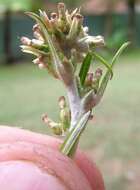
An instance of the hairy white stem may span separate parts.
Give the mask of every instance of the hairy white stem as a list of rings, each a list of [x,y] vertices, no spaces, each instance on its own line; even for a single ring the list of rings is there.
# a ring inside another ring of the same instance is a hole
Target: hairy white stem
[[[71,122],[70,131],[71,131],[78,121],[79,119],[79,115],[81,111],[81,99],[78,92],[77,86],[75,80],[73,80],[73,82],[68,86],[67,87],[67,92],[69,103],[71,114]]]

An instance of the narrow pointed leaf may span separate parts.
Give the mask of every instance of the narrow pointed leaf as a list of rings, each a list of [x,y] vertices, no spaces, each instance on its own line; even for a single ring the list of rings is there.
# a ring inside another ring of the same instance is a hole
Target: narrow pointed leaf
[[[91,52],[87,53],[87,54],[84,60],[83,61],[79,74],[81,85],[83,86],[88,72],[92,61],[92,53]]]
[[[111,75],[109,70],[108,69],[103,79],[102,80],[101,84],[97,93],[96,99],[95,102],[96,100],[96,105],[99,103],[104,93],[107,86],[108,82],[110,79],[110,75]],[[130,43],[131,42],[127,42],[123,44],[116,53],[115,55],[112,59],[111,64],[112,69],[113,67],[116,62],[116,61],[122,53],[128,46]]]
[[[107,71],[103,79],[102,80],[101,84],[97,93],[96,97],[96,101],[95,105],[97,105],[100,101],[104,93],[107,86],[108,82],[110,79],[110,73],[111,72]]]
[[[68,156],[72,157],[75,150],[75,146],[76,146],[81,135],[83,131],[84,130],[87,123],[90,115],[90,111],[88,112],[84,115],[83,116],[77,124],[73,129],[68,135],[61,147],[60,149],[62,153]]]
[[[113,58],[111,62],[111,66],[113,67],[115,63],[122,53],[130,44],[130,42],[127,42],[123,44],[116,53]]]

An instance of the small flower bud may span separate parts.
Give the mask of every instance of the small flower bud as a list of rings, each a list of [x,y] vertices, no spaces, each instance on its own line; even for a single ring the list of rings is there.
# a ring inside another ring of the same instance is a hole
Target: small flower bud
[[[85,85],[87,86],[91,86],[93,82],[93,73],[88,73],[85,81]]]
[[[43,114],[42,117],[42,121],[46,123],[48,123],[49,122],[49,118],[48,118],[47,114]]]
[[[37,31],[38,33],[40,30],[40,28],[38,24],[35,24],[33,27],[33,32]]]
[[[105,45],[104,38],[101,36],[87,36],[79,40],[80,43],[85,43],[89,45],[103,46]]]
[[[39,34],[36,30],[34,33],[33,31],[33,34],[36,39],[41,41],[44,42],[44,40],[40,32]]]
[[[94,116],[94,115],[91,114],[89,117],[89,120],[93,120]]]
[[[34,65],[35,64],[39,64],[44,62],[44,57],[42,56],[39,57],[33,60]]]
[[[34,59],[32,62],[35,64],[39,64],[40,63],[40,59],[38,58]]]
[[[95,44],[100,46],[101,45],[105,45],[105,42],[103,37],[101,36],[96,36],[94,40],[93,39],[94,42],[92,43],[96,43]]]
[[[95,77],[98,79],[100,79],[102,75],[102,69],[98,68],[95,72]]]
[[[57,19],[57,13],[51,13],[51,19]]]
[[[62,109],[66,107],[66,101],[64,96],[61,96],[58,101],[59,101],[59,105],[60,109]]]
[[[98,80],[95,76],[93,79],[92,85],[92,89],[93,88],[95,93],[96,93],[99,87],[99,78]]]
[[[51,18],[50,22],[52,27],[52,30],[54,34],[58,34],[59,33],[60,35],[61,31],[59,30],[58,32],[58,20],[56,16],[55,18]]]
[[[51,30],[51,24],[49,19],[45,11],[41,11],[40,9],[40,16],[44,21],[44,23],[49,31]]]
[[[70,126],[70,113],[68,109],[66,108],[62,109],[60,111],[60,118],[62,127],[65,132]]]
[[[65,131],[69,128],[70,124],[70,112],[66,105],[66,101],[64,96],[61,96],[59,99],[60,114],[60,120],[62,127],[63,131]]]
[[[44,114],[42,117],[42,121],[47,124],[50,128],[56,127],[58,124],[48,117],[48,115]]]
[[[58,10],[62,10],[65,9],[65,4],[63,2],[59,2],[61,3],[58,3]]]
[[[73,18],[78,12],[78,8],[77,8],[73,10],[70,16],[71,16],[71,19],[73,19]]]
[[[94,44],[100,46],[105,45],[104,38],[101,36],[98,36],[94,37],[88,37],[90,38],[86,41],[90,44]]]
[[[82,22],[83,20],[83,16],[82,15],[77,13],[74,17],[74,18],[78,18],[76,19]]]
[[[49,118],[48,117],[45,113],[42,117],[43,122],[47,124],[49,128],[50,127],[52,129],[54,134],[57,135],[62,135],[63,131],[61,127],[61,124],[59,123],[54,122],[54,121]]]
[[[98,83],[98,79],[97,78],[93,78],[92,82],[93,84],[97,84]]]
[[[46,66],[44,63],[39,63],[38,65],[39,69],[43,69],[47,67]]]
[[[46,66],[44,62],[44,57],[41,56],[33,60],[33,63],[39,65],[37,66],[41,69],[46,68]]]
[[[35,24],[33,27],[33,34],[36,39],[44,41],[42,33],[38,24]]]
[[[69,25],[70,26],[72,22],[72,18],[67,9],[66,12],[66,18],[67,22]]]
[[[29,38],[25,37],[21,37],[21,43],[24,45],[30,46],[31,44],[31,40]]]
[[[63,33],[67,34],[69,31],[69,23],[67,17],[68,15],[66,13],[65,4],[63,3],[59,3],[58,6],[58,25],[57,25],[58,27]]]
[[[76,14],[73,18],[72,22],[68,36],[68,39],[72,39],[72,40],[78,36],[80,32],[83,21],[83,16],[79,14]]]
[[[65,4],[63,3],[58,3],[58,8],[59,18],[63,20],[64,19],[66,18],[65,11]]]
[[[45,43],[43,41],[35,39],[32,39],[31,41],[31,45],[37,47],[41,46]]]

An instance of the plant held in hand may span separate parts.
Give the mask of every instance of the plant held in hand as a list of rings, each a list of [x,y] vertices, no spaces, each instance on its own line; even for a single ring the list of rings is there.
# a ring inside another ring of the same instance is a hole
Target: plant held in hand
[[[123,44],[112,59],[111,61],[105,60],[97,51],[97,47],[101,47],[105,46],[105,42],[103,36],[90,36],[88,33],[88,27],[83,25],[83,17],[80,12],[80,9],[76,9],[70,13],[66,8],[64,3],[58,3],[58,13],[51,13],[50,18],[47,16],[46,12],[40,10],[38,15],[31,12],[25,13],[36,21],[36,23],[33,27],[33,34],[35,39],[29,39],[26,37],[21,38],[22,46],[21,44],[22,52],[34,54],[36,57],[33,61],[39,68],[48,70],[49,74],[64,83],[67,93],[69,102],[67,104],[64,96],[59,98],[60,115],[60,122],[55,122],[46,115],[43,116],[43,121],[53,130],[54,134],[65,136],[64,141],[60,148],[61,152],[68,156],[72,157],[74,155],[79,139],[85,128],[88,121],[92,116],[92,111],[100,101],[104,93],[109,80],[113,77],[113,67],[117,59],[125,48],[128,46],[128,42]],[[104,74],[101,68],[99,68],[94,71],[90,69],[91,64],[96,59],[108,69]]]

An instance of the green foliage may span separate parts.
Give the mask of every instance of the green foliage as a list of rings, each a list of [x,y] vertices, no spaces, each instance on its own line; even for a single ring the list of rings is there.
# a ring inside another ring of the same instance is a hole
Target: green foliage
[[[79,75],[81,84],[83,86],[88,72],[92,61],[92,53],[90,52],[89,51],[84,59],[82,64],[81,67]]]
[[[107,86],[108,82],[111,77],[110,71],[108,70],[107,69],[105,76],[104,74],[104,78],[103,78],[101,83],[100,86],[100,87],[97,93],[97,100],[96,104],[97,104],[101,101],[100,100],[102,97],[104,93]],[[111,61],[111,68],[113,68],[115,63],[116,63],[117,60],[125,49],[127,48],[130,43],[128,42],[127,42],[123,44],[116,53],[113,57]]]

